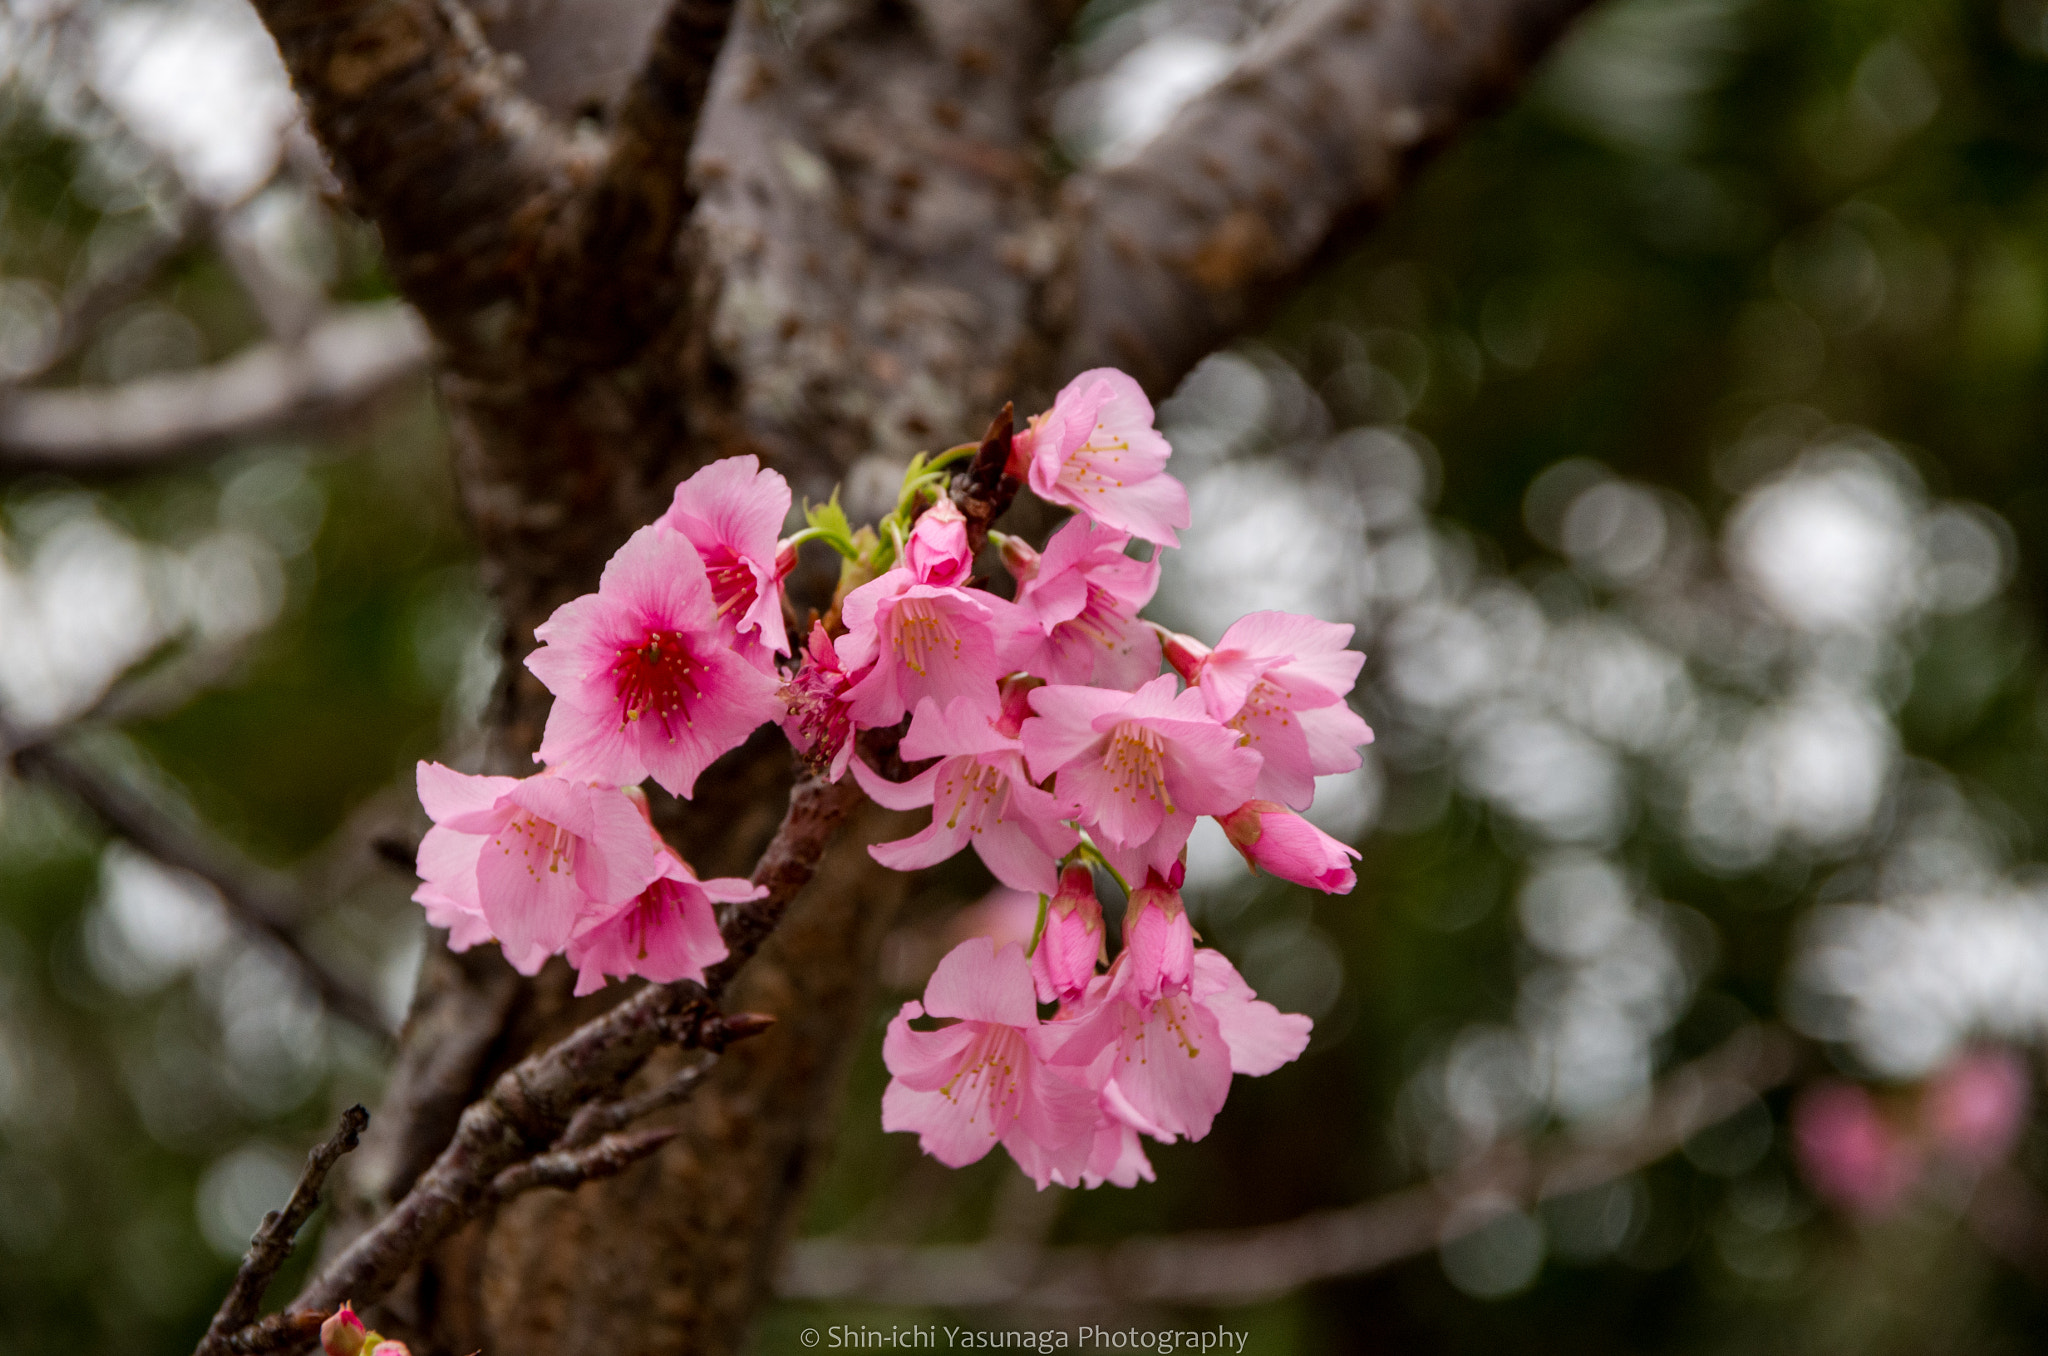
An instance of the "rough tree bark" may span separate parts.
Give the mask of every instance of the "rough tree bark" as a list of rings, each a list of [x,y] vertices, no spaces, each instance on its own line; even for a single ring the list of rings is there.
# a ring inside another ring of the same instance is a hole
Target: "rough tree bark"
[[[547,698],[519,664],[539,620],[594,582],[602,562],[692,468],[713,457],[754,451],[814,498],[840,480],[974,435],[1006,398],[1027,409],[1079,366],[1115,361],[1161,396],[1205,353],[1244,327],[1350,225],[1386,203],[1422,153],[1509,91],[1584,0],[1299,0],[1240,67],[1128,166],[1055,180],[1042,121],[1054,51],[1070,13],[1054,0],[809,0],[774,10],[722,0],[509,0],[467,11],[455,0],[255,0],[353,204],[380,229],[394,278],[432,331],[455,435],[459,484],[505,624],[506,677],[492,719],[496,763],[517,771],[537,744]],[[667,1117],[684,1132],[655,1157],[577,1192],[532,1192],[452,1238],[386,1305],[381,1319],[422,1351],[727,1352],[739,1349],[817,1160],[899,887],[861,849],[890,826],[869,809],[841,837],[816,880],[746,972],[735,1004],[779,1015],[774,1031],[734,1049],[690,1102]],[[384,1103],[353,1167],[353,1228],[399,1197],[447,1140],[457,1115],[503,1068],[620,995],[572,1001],[560,969],[521,982],[492,953],[433,950]],[[764,737],[706,776],[694,803],[667,811],[671,836],[703,872],[744,875],[775,825],[790,776],[787,753]]]

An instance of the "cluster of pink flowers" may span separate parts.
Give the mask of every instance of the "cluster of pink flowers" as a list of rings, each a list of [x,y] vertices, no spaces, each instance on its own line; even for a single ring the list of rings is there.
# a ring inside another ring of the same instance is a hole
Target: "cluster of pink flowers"
[[[1265,1074],[1302,1052],[1310,1023],[1260,1002],[1221,953],[1199,947],[1179,892],[1187,842],[1201,815],[1212,816],[1252,866],[1331,894],[1351,890],[1357,853],[1304,820],[1320,776],[1355,770],[1371,733],[1346,700],[1363,663],[1347,627],[1275,612],[1243,617],[1211,648],[1140,618],[1159,583],[1160,554],[1189,523],[1187,492],[1164,468],[1171,451],[1135,381],[1107,368],[1080,376],[1013,441],[1009,472],[1051,503],[1077,510],[1041,550],[994,533],[1014,597],[975,587],[967,521],[944,492],[946,461],[912,463],[897,511],[874,530],[852,531],[835,503],[809,511],[809,529],[777,540],[792,503],[787,483],[746,456],[716,463],[682,484],[667,515],[634,535],[607,567],[597,592],[565,604],[539,629],[529,668],[555,696],[533,778],[472,777],[422,763],[419,794],[436,825],[422,846],[420,901],[457,949],[493,938],[526,974],[560,952],[579,970],[579,994],[621,975],[696,979],[725,954],[711,906],[759,896],[745,881],[701,881],[652,829],[638,784],[646,778],[685,798],[711,762],[772,719],[823,776],[851,775],[882,806],[931,812],[924,829],[871,851],[894,870],[928,868],[971,845],[996,879],[1043,901],[1032,949],[969,939],[942,961],[921,1004],[907,1004],[889,1028],[884,1126],[918,1133],[926,1151],[957,1167],[1001,1142],[1039,1184],[1129,1184],[1152,1175],[1138,1136],[1201,1138],[1224,1100],[1233,1073]],[[841,596],[790,667],[782,587],[800,541],[817,538],[846,556]],[[857,755],[858,733],[902,726],[898,755],[930,765],[899,783]],[[1103,974],[1106,931],[1093,880],[1099,864],[1128,891],[1122,949]],[[911,1027],[921,1016],[951,1021],[934,1031]]]
[[[1817,1194],[1860,1218],[1877,1219],[1895,1212],[1935,1164],[1976,1175],[1997,1166],[2013,1152],[2025,1124],[2030,1095],[2030,1079],[2024,1057],[2009,1048],[1989,1047],[1965,1052],[1908,1095],[1887,1106],[1862,1085],[1829,1079],[1805,1089],[1792,1109],[1794,1137],[1801,1169]]]

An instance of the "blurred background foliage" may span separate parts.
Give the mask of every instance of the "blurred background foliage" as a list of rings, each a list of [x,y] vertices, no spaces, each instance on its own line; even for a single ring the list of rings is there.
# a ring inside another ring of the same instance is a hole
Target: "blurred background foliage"
[[[1262,1352],[2022,1352],[2048,1319],[2044,1135],[2024,1114],[2048,1017],[2048,694],[2038,619],[2048,576],[2048,6],[2033,0],[1608,0],[1504,116],[1467,134],[1373,232],[1278,309],[1261,339],[1208,360],[1161,410],[1197,513],[1153,614],[1210,640],[1242,611],[1275,606],[1358,623],[1370,659],[1358,701],[1380,736],[1361,774],[1324,787],[1316,817],[1364,849],[1357,894],[1332,900],[1247,875],[1218,836],[1195,840],[1189,893],[1201,928],[1266,996],[1319,1024],[1300,1063],[1239,1087],[1207,1141],[1154,1150],[1155,1186],[1035,1196],[1000,1156],[953,1174],[877,1127],[880,1026],[962,928],[1016,926],[969,858],[930,875],[888,949],[882,993],[806,1232],[895,1243],[1085,1241],[1278,1221],[1448,1172],[1486,1146],[1627,1122],[1660,1072],[1756,1022],[1790,1027],[1811,1051],[1803,1076],[1646,1171],[1490,1224],[1426,1257],[1219,1315]],[[0,711],[25,730],[73,717],[135,663],[166,679],[171,699],[73,737],[80,751],[266,863],[330,883],[307,944],[401,1015],[424,936],[403,877],[374,863],[372,838],[412,830],[411,762],[468,748],[496,667],[493,625],[454,503],[443,432],[423,381],[314,436],[270,436],[140,474],[79,480],[0,464]],[[337,1106],[377,1092],[382,1044],[325,1014],[273,952],[239,933],[207,887],[115,842],[63,794],[16,779],[0,784],[0,1343],[18,1351],[187,1351],[253,1227]],[[277,96],[238,10],[195,2],[96,11],[70,77],[20,12],[0,39],[0,380],[108,385],[220,361],[277,329],[229,258],[238,237],[300,294],[352,302],[385,295],[371,239],[335,211],[288,136],[238,151]],[[1052,122],[1072,158],[1118,155],[1228,65],[1256,12],[1197,0],[1093,0],[1082,15]],[[165,230],[180,191],[234,207],[60,364],[41,372],[66,297]],[[804,1325],[946,1321],[1041,1330],[1074,1318],[785,1300],[765,1318],[759,1349],[785,1351]],[[236,73],[227,114],[151,120],[162,52]],[[1985,1066],[2025,1071],[1979,1100],[1999,1134],[1944,1140],[1940,1091]],[[1218,1321],[1194,1311],[1087,1316],[1155,1327]]]

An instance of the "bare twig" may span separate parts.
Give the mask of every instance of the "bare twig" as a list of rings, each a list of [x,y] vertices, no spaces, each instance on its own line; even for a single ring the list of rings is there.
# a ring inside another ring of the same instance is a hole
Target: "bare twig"
[[[576,1113],[557,1144],[559,1149],[573,1149],[596,1142],[600,1138],[625,1128],[638,1119],[686,1100],[716,1064],[716,1055],[707,1055],[655,1088],[635,1096],[588,1104]]]
[[[1486,1212],[1460,1208],[1481,1202],[1533,1204],[1616,1180],[1673,1152],[1694,1134],[1725,1119],[1796,1072],[1801,1051],[1791,1036],[1776,1028],[1752,1027],[1665,1078],[1639,1121],[1616,1139],[1565,1140],[1536,1148],[1518,1142],[1499,1146],[1460,1172],[1363,1203],[1259,1228],[1127,1240],[1113,1246],[1036,1249],[1009,1243],[913,1247],[815,1239],[796,1244],[784,1268],[779,1293],[800,1300],[857,1297],[873,1302],[950,1306],[1015,1305],[1061,1309],[1129,1302],[1205,1305],[1235,1304],[1278,1295],[1321,1280],[1363,1274],[1420,1254],[1487,1223]]]
[[[676,1129],[657,1129],[646,1131],[608,1135],[585,1147],[545,1152],[501,1172],[491,1181],[491,1196],[500,1204],[526,1191],[541,1187],[572,1190],[586,1182],[613,1176],[658,1150],[681,1132]]]
[[[215,1356],[227,1350],[226,1340],[254,1320],[264,1293],[274,1275],[291,1254],[297,1234],[319,1203],[321,1187],[336,1161],[356,1148],[370,1118],[365,1108],[356,1104],[343,1113],[337,1132],[310,1152],[304,1171],[283,1209],[267,1213],[198,1349],[199,1356]]]
[[[1061,370],[1070,372],[1105,363],[1126,367],[1156,394],[1165,394],[1195,362],[1248,324],[1329,246],[1333,232],[1393,199],[1421,159],[1487,107],[1503,99],[1588,0],[1306,0],[1289,8],[1229,77],[1189,105],[1132,163],[1075,175],[1066,186],[1067,214],[1076,236],[1072,283],[1074,312]]]
[[[66,790],[96,816],[107,829],[167,866],[192,873],[216,887],[236,920],[272,942],[311,986],[329,1010],[382,1041],[391,1040],[391,1029],[373,1002],[309,953],[298,936],[296,892],[288,879],[246,860],[235,850],[171,814],[54,739],[18,738],[0,721],[0,747],[12,749],[13,763],[24,773]]]
[[[0,397],[0,469],[50,468],[74,472],[119,471],[157,465],[231,440],[348,416],[424,369],[431,352],[426,333],[409,308],[395,302],[337,308],[293,343],[265,342],[210,367],[138,379],[118,386],[14,391]]]

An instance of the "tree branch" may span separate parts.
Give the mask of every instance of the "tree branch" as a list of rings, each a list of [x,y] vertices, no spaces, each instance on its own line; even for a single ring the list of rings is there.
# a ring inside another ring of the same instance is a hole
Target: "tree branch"
[[[401,288],[446,338],[478,339],[471,326],[491,327],[490,306],[521,293],[520,272],[553,205],[567,193],[579,159],[566,137],[517,92],[483,43],[472,18],[452,0],[255,0],[255,8],[276,41],[308,116],[356,205],[380,228],[387,257]]]
[[[1193,102],[1131,163],[1079,173],[1065,187],[1065,211],[1076,238],[1071,268],[1072,312],[1061,371],[1111,364],[1129,369],[1154,394],[1164,394],[1199,359],[1256,319],[1347,222],[1387,205],[1422,159],[1477,113],[1504,98],[1588,0],[1306,0],[1288,10],[1225,81]]]
[[[228,1350],[227,1339],[250,1324],[257,1314],[264,1293],[275,1273],[291,1255],[297,1234],[319,1203],[320,1191],[330,1170],[341,1157],[355,1149],[370,1118],[365,1108],[357,1104],[344,1112],[336,1134],[310,1152],[304,1171],[283,1209],[267,1214],[239,1268],[235,1278],[197,1350],[197,1356],[216,1356]]]
[[[548,1151],[502,1171],[491,1181],[491,1196],[498,1204],[529,1190],[542,1187],[572,1190],[586,1182],[612,1176],[653,1153],[682,1132],[671,1128],[609,1135],[583,1148]]]
[[[53,469],[74,473],[132,470],[160,465],[227,441],[347,416],[425,368],[430,352],[427,337],[412,310],[396,302],[337,308],[294,343],[264,342],[216,365],[181,373],[148,377],[114,387],[23,390],[0,394],[0,470]]]
[[[165,865],[197,875],[217,888],[235,920],[274,943],[333,1013],[386,1043],[392,1031],[373,1002],[309,953],[296,933],[297,896],[287,879],[247,861],[234,849],[170,814],[85,759],[65,750],[56,739],[17,736],[0,720],[0,748],[10,749],[12,761],[21,771],[67,791],[97,817],[107,829]]]
[[[1316,1212],[1285,1223],[1255,1228],[1128,1240],[1109,1247],[1032,1248],[1003,1243],[918,1247],[813,1239],[795,1244],[782,1274],[780,1293],[788,1299],[860,1299],[870,1302],[956,1307],[1000,1304],[1063,1309],[1122,1303],[1226,1305],[1273,1297],[1321,1280],[1358,1275],[1422,1254],[1485,1224],[1487,1215],[1459,1210],[1462,1204],[1490,1199],[1529,1205],[1613,1181],[1665,1157],[1695,1134],[1731,1116],[1760,1094],[1791,1080],[1800,1063],[1800,1047],[1777,1028],[1751,1027],[1664,1079],[1640,1120],[1621,1138],[1555,1142],[1534,1150],[1519,1141],[1498,1146],[1460,1172],[1345,1209]]]

